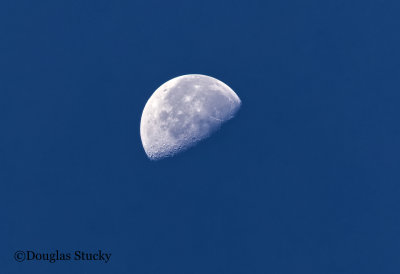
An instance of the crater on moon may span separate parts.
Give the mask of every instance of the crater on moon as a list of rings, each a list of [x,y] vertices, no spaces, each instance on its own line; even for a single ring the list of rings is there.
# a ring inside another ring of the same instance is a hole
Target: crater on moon
[[[187,149],[193,146],[202,140],[210,136],[214,132],[225,122],[232,118],[240,108],[241,102],[239,98],[234,91],[222,82],[212,77],[196,74],[185,75],[174,78],[165,83],[156,90],[149,99],[146,104],[141,117],[140,132],[142,143],[147,156],[152,160],[156,160],[174,155]]]

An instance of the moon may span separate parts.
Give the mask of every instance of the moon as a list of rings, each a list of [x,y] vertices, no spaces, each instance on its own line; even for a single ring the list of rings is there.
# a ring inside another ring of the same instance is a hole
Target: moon
[[[233,90],[224,83],[217,79],[209,76],[197,74],[190,74],[173,78],[162,85],[154,92],[145,105],[141,118],[140,129],[140,134],[144,150],[150,160],[158,160],[167,157],[171,157],[192,147],[202,140],[208,137],[214,132],[219,129],[222,124],[234,117],[241,105],[241,100]]]

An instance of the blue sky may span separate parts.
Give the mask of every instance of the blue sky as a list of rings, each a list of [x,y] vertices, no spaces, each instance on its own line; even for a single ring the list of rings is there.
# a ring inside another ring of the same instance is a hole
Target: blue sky
[[[0,199],[1,209],[0,242],[0,272],[9,273],[220,273],[353,273],[398,273],[400,269],[398,257],[399,237],[399,122],[399,19],[397,11],[400,4],[396,1],[97,1],[3,1],[0,5]],[[214,135],[194,148],[173,158],[157,162],[148,161],[141,145],[139,131],[140,116],[147,99],[161,84],[174,77],[192,73],[210,75],[228,84],[242,100],[242,107],[237,116]],[[95,252],[99,249],[113,253],[108,264],[93,262],[14,262],[13,255],[16,250],[33,250],[43,252],[86,250]]]

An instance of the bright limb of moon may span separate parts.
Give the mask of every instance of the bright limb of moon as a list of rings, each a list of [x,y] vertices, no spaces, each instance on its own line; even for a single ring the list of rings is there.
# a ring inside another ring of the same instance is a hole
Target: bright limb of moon
[[[208,137],[214,132],[225,122],[234,117],[241,105],[241,101],[234,91],[228,86],[219,80],[209,76],[193,74],[176,77],[170,80],[159,87],[152,95],[147,102],[144,108],[141,119],[140,128],[140,133],[143,146],[148,157],[153,160],[156,160],[171,156],[183,151],[193,146],[202,140]]]

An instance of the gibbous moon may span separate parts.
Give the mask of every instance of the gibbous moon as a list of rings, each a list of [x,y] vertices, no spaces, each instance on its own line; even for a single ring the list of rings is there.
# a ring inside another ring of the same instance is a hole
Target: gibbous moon
[[[156,160],[171,156],[188,149],[209,136],[214,132],[225,122],[234,117],[241,105],[241,101],[234,91],[224,83],[212,77],[196,74],[185,75],[174,78],[161,85],[152,95],[147,102],[142,113],[140,128],[140,133],[143,146],[148,157],[152,160]]]

